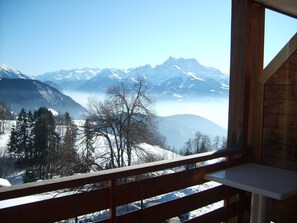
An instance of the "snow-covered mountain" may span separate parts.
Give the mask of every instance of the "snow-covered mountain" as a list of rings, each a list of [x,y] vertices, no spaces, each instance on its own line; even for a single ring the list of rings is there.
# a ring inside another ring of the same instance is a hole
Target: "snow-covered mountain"
[[[202,65],[195,59],[175,58],[171,57],[162,64],[152,67],[148,65],[143,66],[126,70],[122,69],[95,69],[87,68],[80,70],[59,71],[40,75],[36,77],[38,80],[45,81],[51,81],[61,86],[65,90],[78,90],[82,91],[103,93],[111,85],[118,82],[133,82],[137,76],[143,77],[151,88],[151,93],[169,99],[180,98],[186,98],[192,96],[209,96],[216,97],[227,96],[229,92],[229,79],[228,75],[224,74],[217,69],[210,67],[206,67]]]
[[[101,70],[97,68],[82,68],[84,69],[79,69],[63,70],[52,72],[48,72],[38,76],[38,80],[45,81],[51,81],[58,82],[64,80],[75,81],[88,80],[97,75]]]
[[[4,102],[13,112],[18,113],[22,108],[33,111],[41,107],[47,107],[53,109],[62,114],[66,112],[70,113],[71,116],[75,118],[81,118],[83,113],[87,110],[68,96],[65,95],[55,88],[38,80],[34,80],[18,71],[5,65],[1,64],[0,69],[0,101]],[[50,85],[56,85],[54,83]]]
[[[31,78],[26,75],[15,69],[11,68],[4,64],[1,64],[0,62],[0,80],[1,78],[18,79],[29,79]]]
[[[54,83],[60,87],[57,88],[70,89],[75,89],[83,84],[88,80],[94,77],[101,72],[101,70],[97,68],[82,68],[84,69],[79,69],[63,70],[52,72],[48,72],[37,76],[36,78],[41,81],[44,82],[50,82]]]

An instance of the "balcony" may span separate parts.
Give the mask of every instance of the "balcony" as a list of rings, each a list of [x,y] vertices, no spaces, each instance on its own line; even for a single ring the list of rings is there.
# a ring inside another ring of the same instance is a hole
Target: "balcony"
[[[161,222],[172,218],[212,204],[221,201],[221,207],[215,209],[185,221],[186,222],[222,222],[235,217],[242,218],[245,209],[245,193],[219,185],[178,198],[161,203],[156,203],[146,206],[147,200],[190,187],[206,183],[204,179],[204,174],[242,163],[246,161],[246,156],[244,150],[225,150],[217,152],[211,152],[170,160],[159,161],[141,165],[108,170],[92,173],[14,186],[0,189],[0,216],[1,222],[53,222],[68,219],[79,222],[78,216],[86,215],[90,213],[97,213],[97,217],[103,213],[107,214],[105,219],[100,218],[97,222],[140,222],[144,223]],[[12,199],[26,197],[46,197],[48,198],[23,203],[15,201],[13,205],[4,205]],[[129,205],[136,207],[133,211],[128,210]],[[190,165],[192,168],[183,168]],[[124,205],[125,211],[121,211]]]
[[[0,188],[0,222],[52,222],[71,218],[79,222],[79,216],[91,213],[108,213],[105,219],[99,219],[98,222],[143,222],[161,222],[188,212],[199,209],[220,201],[223,205],[190,219],[184,222],[228,222],[231,218],[238,222],[244,222],[249,210],[249,196],[244,192],[220,185],[197,192],[172,200],[152,205],[146,205],[148,199],[157,197],[169,193],[205,183],[204,174],[246,162],[247,156],[244,150],[229,150],[217,152],[208,153],[153,163],[74,176],[4,188]],[[228,147],[233,148],[250,148],[252,161],[264,164],[297,171],[296,139],[297,125],[296,95],[297,83],[297,33],[263,71],[265,8],[270,8],[295,18],[297,17],[295,0],[279,1],[245,0],[232,0],[231,64],[230,69],[230,94],[228,136]],[[272,221],[277,222],[295,222],[297,217],[297,195],[284,201],[272,201]],[[33,202],[3,206],[11,199],[19,199],[26,196],[35,197],[41,194],[47,197]],[[120,214],[120,207],[134,203],[138,208]],[[180,167],[187,166],[193,167],[182,171]],[[172,169],[179,169],[180,171],[167,171]],[[152,176],[152,173],[163,173]],[[218,162],[209,162],[214,159]]]

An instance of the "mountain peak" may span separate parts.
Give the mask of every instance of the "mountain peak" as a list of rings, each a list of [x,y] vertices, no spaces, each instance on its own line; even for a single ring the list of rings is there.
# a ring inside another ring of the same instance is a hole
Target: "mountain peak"
[[[199,65],[201,66],[199,62],[194,58],[184,59],[186,58],[176,58],[171,56],[162,64],[190,64],[188,63],[192,64]]]
[[[8,66],[4,64],[0,63],[0,78],[18,79],[30,79],[29,77],[19,71]]]
[[[193,71],[193,70],[198,71],[205,68],[205,67],[203,66],[194,58],[187,59],[183,58],[178,58],[170,57],[161,65],[165,66],[169,66],[173,67],[173,66],[179,69],[181,69],[186,72]]]

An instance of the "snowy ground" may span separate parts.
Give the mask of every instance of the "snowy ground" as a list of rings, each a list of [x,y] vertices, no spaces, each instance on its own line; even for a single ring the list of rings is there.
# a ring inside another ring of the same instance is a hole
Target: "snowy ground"
[[[142,143],[137,146],[140,148],[132,150],[132,165],[135,165],[147,162],[147,160],[155,161],[156,160],[164,160],[171,159],[181,156],[175,153],[164,149],[158,146],[146,144],[147,143]],[[110,150],[108,145],[108,141],[103,137],[96,137],[93,143],[93,147],[95,148],[95,152],[94,156],[96,160],[95,161],[96,163],[102,167],[104,167],[106,163],[106,161],[110,159]],[[79,136],[78,135],[76,145],[79,152],[81,155],[84,151],[84,146],[82,142],[83,139]],[[75,123],[78,127],[79,132],[83,132],[83,130],[84,120],[76,120]],[[113,136],[109,137],[113,140]],[[127,157],[124,157],[125,160],[127,160]],[[111,143],[115,143],[114,141]]]
[[[10,132],[13,125],[15,125],[16,122],[14,121],[4,121],[5,127],[5,132],[4,134],[0,134],[0,155],[4,153],[6,149],[7,145],[8,141],[9,143]],[[1,121],[2,123],[2,120]]]
[[[136,151],[136,149],[132,155],[132,161],[133,165],[145,162],[144,157],[158,160],[163,159],[170,159],[178,157],[179,155],[170,151],[162,149],[158,146],[154,146],[147,144],[143,143],[139,145],[140,149]],[[106,162],[109,158],[109,150],[107,141],[103,137],[99,137],[94,141],[93,145],[95,149],[95,153],[96,161],[100,166],[104,166]],[[16,123],[16,121],[5,121],[5,130],[4,134],[0,134],[0,156],[7,152],[7,145],[9,141],[11,129]],[[82,137],[78,134],[76,144],[78,152],[81,153],[83,152]],[[82,134],[85,120],[76,120],[74,121],[78,128],[78,132]],[[142,156],[142,160],[138,158]]]

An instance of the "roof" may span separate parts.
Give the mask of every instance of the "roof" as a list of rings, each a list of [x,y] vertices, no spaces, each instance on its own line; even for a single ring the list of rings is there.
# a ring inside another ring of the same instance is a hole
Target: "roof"
[[[297,18],[297,1],[295,0],[254,0],[254,1],[263,5],[270,9],[278,11],[291,16]]]

